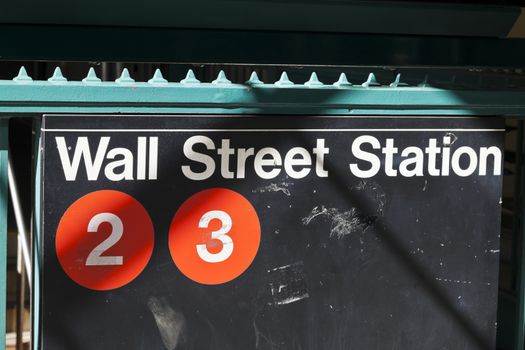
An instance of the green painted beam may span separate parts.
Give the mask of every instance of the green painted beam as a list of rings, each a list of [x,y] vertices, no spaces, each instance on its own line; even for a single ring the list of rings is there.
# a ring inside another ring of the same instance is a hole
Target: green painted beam
[[[0,2],[0,23],[25,24],[112,26],[129,27],[148,27],[247,30],[365,33],[500,37],[506,37],[520,12],[519,7],[488,4],[470,4],[429,2],[379,1],[317,1],[305,0],[283,1],[265,1],[249,0],[239,1],[217,0],[150,0],[146,7],[142,0],[92,0],[88,2],[61,0],[48,0],[44,2],[36,0],[26,0],[23,6],[16,2]]]
[[[525,67],[525,40],[478,37],[467,37],[435,36],[366,34],[278,31],[174,28],[150,28],[99,26],[32,25],[0,24],[0,37],[2,41],[0,48],[0,60],[32,60],[150,62],[265,64],[330,65],[426,66]],[[383,23],[372,16],[363,18],[373,26]],[[391,16],[394,21],[408,25],[413,24]],[[13,6],[20,7],[24,12],[29,8],[13,2]],[[486,22],[479,21],[481,28],[491,28]],[[441,23],[449,25],[446,17],[440,17]],[[427,16],[422,15],[420,20],[426,23]],[[55,9],[45,2],[49,9]],[[70,2],[76,6],[78,2]]]
[[[8,209],[8,119],[0,119],[0,350],[4,350],[6,342],[5,340],[6,328],[6,299],[7,277],[7,249]]]
[[[40,150],[42,145],[41,130],[41,119],[36,117],[33,121],[34,143],[34,147],[33,152],[34,156],[33,163],[33,194],[32,239],[32,283],[33,289],[31,295],[31,315],[32,333],[31,335],[32,349],[36,350],[40,349],[40,344],[41,310],[40,306],[41,286],[41,250],[42,242],[41,235],[42,215],[41,211],[42,197],[41,192],[42,186],[41,168],[42,154]]]
[[[525,115],[525,90],[479,90],[448,90],[429,87],[405,87],[364,83],[352,86],[343,84],[335,85],[331,82],[321,83],[315,79],[305,83],[292,83],[285,75],[276,83],[264,84],[257,80],[244,84],[232,84],[225,77],[210,83],[200,83],[189,73],[190,78],[178,83],[168,83],[160,76],[147,83],[121,80],[117,82],[101,82],[92,74],[82,81],[66,82],[60,73],[49,81],[32,81],[24,71],[13,80],[0,80],[0,113],[195,113],[196,109],[201,113],[320,114],[348,114],[461,115],[494,115],[520,117]],[[371,74],[368,83],[375,81]]]

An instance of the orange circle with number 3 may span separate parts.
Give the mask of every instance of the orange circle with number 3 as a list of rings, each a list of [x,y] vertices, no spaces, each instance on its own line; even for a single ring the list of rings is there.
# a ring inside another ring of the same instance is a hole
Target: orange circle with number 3
[[[247,199],[237,192],[223,188],[213,188],[195,194],[185,201],[177,211],[171,223],[169,231],[169,247],[171,256],[176,265],[183,274],[192,280],[204,284],[221,284],[232,280],[239,276],[250,266],[256,255],[260,244],[260,225],[258,216],[255,209]]]
[[[65,211],[58,226],[55,242],[57,257],[65,273],[77,283],[87,288],[95,290],[109,290],[121,287],[127,284],[137,277],[143,270],[151,257],[154,245],[154,231],[152,222],[145,208],[133,197],[122,192],[111,190],[102,190],[89,193],[76,201]]]

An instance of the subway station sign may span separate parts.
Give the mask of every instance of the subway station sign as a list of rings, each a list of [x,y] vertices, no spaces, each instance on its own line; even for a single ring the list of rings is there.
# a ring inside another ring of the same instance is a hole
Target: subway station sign
[[[501,199],[503,122],[498,118],[412,117],[181,115],[46,115],[43,120],[43,281],[41,333],[43,349],[389,349],[486,349],[495,345]]]

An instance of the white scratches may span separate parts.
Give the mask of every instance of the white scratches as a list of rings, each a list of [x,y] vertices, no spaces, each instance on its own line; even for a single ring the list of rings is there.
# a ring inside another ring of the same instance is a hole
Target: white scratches
[[[294,185],[294,183],[287,182],[283,182],[278,184],[276,183],[272,183],[269,185],[257,188],[252,191],[254,193],[277,192],[281,192],[285,194],[287,196],[291,196],[291,191],[290,193],[289,187]]]
[[[472,281],[467,280],[463,280],[442,278],[436,277],[435,280],[442,282],[448,283],[463,284],[472,284]]]
[[[318,217],[324,217],[330,221],[330,237],[336,237],[340,239],[352,233],[362,231],[364,232],[368,227],[372,225],[375,218],[361,218],[355,208],[353,208],[347,211],[341,211],[336,208],[326,208],[323,204],[321,207],[317,206],[312,209],[311,213],[307,216],[302,218],[302,222],[305,226],[309,225],[312,221]]]
[[[290,304],[310,297],[306,285],[303,269],[304,269],[303,262],[300,261],[295,263],[282,266],[269,270],[270,278],[270,284],[269,282],[270,289],[273,299],[273,305],[280,306]]]
[[[443,144],[445,145],[443,146],[450,146],[454,144],[457,140],[458,138],[454,133],[450,132],[449,132],[447,133],[446,133],[443,140],[444,140]]]
[[[153,315],[160,333],[163,342],[167,350],[175,350],[183,337],[183,332],[185,329],[186,322],[183,314],[174,310],[164,298],[150,297],[147,303],[147,305]]]
[[[270,269],[272,270],[268,270],[269,273],[273,271],[283,270],[288,268],[292,266],[292,264],[287,264],[289,265],[284,265],[276,268]]]
[[[276,301],[275,302],[276,305],[285,305],[293,303],[298,301],[309,297],[308,293],[305,294],[297,296],[292,296]]]

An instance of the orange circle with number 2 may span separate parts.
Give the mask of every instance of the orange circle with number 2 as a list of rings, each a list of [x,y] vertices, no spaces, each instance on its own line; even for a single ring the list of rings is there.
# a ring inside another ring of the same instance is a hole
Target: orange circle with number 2
[[[151,257],[154,245],[154,231],[152,222],[145,208],[133,197],[122,192],[111,190],[102,190],[89,193],[76,201],[65,211],[58,226],[55,242],[57,257],[65,273],[77,283],[87,288],[95,290],[111,290],[127,284],[137,277],[143,270]]]
[[[255,209],[247,199],[237,192],[223,188],[212,188],[195,194],[185,201],[177,211],[171,223],[169,231],[169,247],[171,256],[179,270],[190,279],[199,283],[212,285],[225,283],[234,279],[243,273],[251,264],[257,253],[260,242],[260,223]]]

